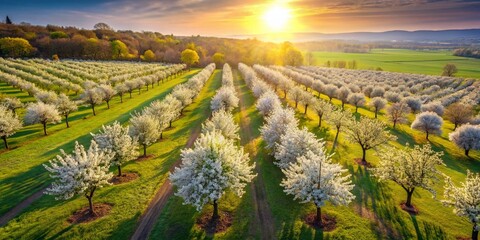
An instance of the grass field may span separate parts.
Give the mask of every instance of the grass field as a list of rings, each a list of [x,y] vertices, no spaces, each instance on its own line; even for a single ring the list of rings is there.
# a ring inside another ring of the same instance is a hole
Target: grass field
[[[466,78],[475,78],[480,79],[480,59],[468,58],[453,56],[451,51],[420,51],[400,49],[374,49],[369,53],[352,53],[330,52],[314,52],[314,65],[322,66],[328,61],[356,61],[359,69],[373,69],[380,67],[385,71],[423,74],[434,75],[441,75],[444,65],[448,63],[452,63],[456,65],[458,69],[456,76]]]

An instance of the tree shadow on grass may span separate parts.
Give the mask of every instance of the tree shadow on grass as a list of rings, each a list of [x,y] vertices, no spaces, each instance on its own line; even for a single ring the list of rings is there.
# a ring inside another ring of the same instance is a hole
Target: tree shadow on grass
[[[361,210],[367,210],[366,217],[372,221],[372,229],[376,232],[379,237],[386,234],[388,238],[393,239],[413,237],[410,232],[396,205],[397,205],[392,199],[391,189],[384,183],[378,181],[372,177],[369,169],[364,167],[359,166],[355,172],[354,165],[349,165],[348,169],[352,176],[352,181],[355,186],[353,192],[356,197],[355,200],[356,204],[361,207]],[[370,213],[367,211],[372,211],[373,215]],[[364,214],[361,211],[360,214]]]
[[[415,215],[410,215],[417,237],[418,240],[423,240],[436,239],[440,240],[441,239],[446,239],[448,238],[446,233],[439,227],[433,224],[423,221],[422,220],[421,224],[418,223]],[[420,225],[423,225],[423,232],[422,230]]]

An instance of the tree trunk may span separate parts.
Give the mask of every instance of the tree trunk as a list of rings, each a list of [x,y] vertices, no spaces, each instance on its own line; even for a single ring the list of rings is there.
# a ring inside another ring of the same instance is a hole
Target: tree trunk
[[[342,101],[342,110],[344,110],[344,101]]]
[[[142,94],[141,93],[141,88],[138,88],[138,95]]]
[[[319,117],[318,127],[321,127],[322,121],[322,117],[320,114]]]
[[[146,152],[147,146],[146,144],[143,144],[143,153],[144,151],[143,156],[146,157],[147,156]]]
[[[132,91],[129,92],[130,98],[131,100],[132,97]]]
[[[393,129],[396,129],[396,121],[393,121]]]
[[[95,109],[95,104],[91,104],[92,112],[93,110],[93,115],[96,116]]]
[[[478,240],[478,234],[477,225],[476,222],[473,226],[472,231],[472,240]]]
[[[376,108],[375,113],[375,119],[377,119],[378,110]]]
[[[47,135],[46,124],[46,122],[41,123],[43,124],[44,135]]]
[[[457,123],[454,123],[454,127],[453,131],[455,131],[458,125]]]
[[[169,123],[169,128],[173,127],[172,126],[172,120],[170,120]]]
[[[319,227],[323,227],[322,222],[321,212],[321,208],[319,207],[317,207],[316,212],[316,221]]]
[[[304,115],[308,114],[307,113],[308,105],[305,105],[305,108]]]
[[[469,157],[469,153],[470,149],[465,149],[465,154],[468,158]]]
[[[339,134],[339,128],[337,128],[337,130],[333,145],[333,149],[331,150],[334,150],[336,146]]]
[[[358,113],[358,106],[356,106],[356,110],[355,113]]]
[[[212,220],[214,220],[218,219],[218,205],[217,200],[214,200],[213,203],[214,210],[213,211]]]
[[[119,177],[122,176],[121,167],[120,165],[117,166],[118,170],[118,175]]]
[[[295,101],[295,107],[296,109],[298,105],[298,101]]]
[[[2,136],[2,138],[4,142],[5,148],[8,149],[9,149],[8,142],[7,141],[7,137],[6,136]]]
[[[287,91],[285,89],[284,91],[284,99],[286,99],[287,95]]]
[[[367,163],[366,158],[366,148],[365,150],[362,146],[362,152],[363,154],[362,159],[362,163],[365,164]]]
[[[163,139],[163,130],[160,135],[160,139]]]
[[[147,84],[146,83],[147,91],[149,90],[149,85]]]
[[[106,101],[107,105],[107,109],[110,109],[109,101]]]
[[[66,124],[67,128],[71,127],[69,125],[68,118],[68,114],[65,115]]]
[[[87,200],[88,198],[89,204],[89,209],[91,216],[95,216],[95,211],[94,211],[92,199],[95,191],[96,189],[96,187],[94,187],[90,192],[90,194],[88,195],[86,195]]]
[[[411,208],[412,206],[411,201],[414,190],[413,188],[411,191],[408,191],[407,189],[407,197],[406,206]]]
[[[123,103],[123,95],[119,95],[121,100],[121,103]]]
[[[426,140],[429,140],[429,133],[430,132],[426,131]]]

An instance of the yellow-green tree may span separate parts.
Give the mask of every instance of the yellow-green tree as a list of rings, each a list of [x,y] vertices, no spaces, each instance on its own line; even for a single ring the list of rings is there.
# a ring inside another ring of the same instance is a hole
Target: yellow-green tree
[[[126,44],[119,40],[115,40],[110,43],[110,44],[112,52],[112,58],[115,59],[120,59],[127,58],[129,54],[128,48],[126,45]]]
[[[150,62],[154,61],[156,58],[155,53],[151,50],[146,50],[142,56],[141,55],[141,59],[145,61]]]
[[[5,38],[1,38],[0,41],[0,54],[5,57],[11,57],[15,58],[20,57],[26,57],[31,55],[35,49],[32,47],[28,41],[22,38],[13,38],[7,37]]]
[[[216,64],[217,68],[222,67],[224,65],[225,61],[225,55],[222,53],[216,52],[218,53],[215,53],[212,57],[212,61]]]
[[[181,54],[181,61],[187,65],[190,69],[191,65],[192,65],[199,62],[199,58],[200,59],[196,51],[189,49],[185,49]]]

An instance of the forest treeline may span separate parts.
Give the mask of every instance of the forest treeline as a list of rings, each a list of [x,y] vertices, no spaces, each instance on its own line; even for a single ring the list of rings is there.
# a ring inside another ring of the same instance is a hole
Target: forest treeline
[[[267,65],[273,64],[286,65],[301,65],[303,61],[302,53],[291,43],[272,43],[264,42],[254,39],[244,39],[246,40],[196,36],[184,37],[178,37],[171,35],[166,35],[156,32],[139,32],[115,30],[104,23],[97,23],[92,30],[73,27],[63,27],[51,25],[43,26],[35,26],[27,24],[0,24],[0,57],[35,57],[48,59],[57,58],[103,60],[138,60],[177,63],[181,62],[181,53],[186,49],[191,49],[197,52],[199,57],[198,65],[205,66],[214,61],[220,66],[225,62],[235,65],[240,61],[248,64],[259,63]]]

